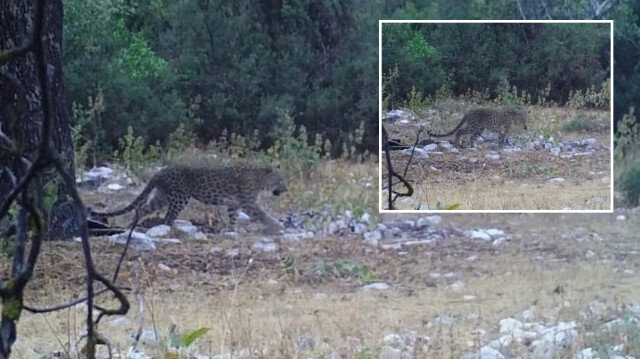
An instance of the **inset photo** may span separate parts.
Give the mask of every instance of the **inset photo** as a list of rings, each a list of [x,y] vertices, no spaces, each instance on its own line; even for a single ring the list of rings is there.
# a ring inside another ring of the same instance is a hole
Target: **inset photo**
[[[494,212],[613,212],[613,86],[613,21],[416,21],[380,20],[380,211],[408,212],[421,211]]]

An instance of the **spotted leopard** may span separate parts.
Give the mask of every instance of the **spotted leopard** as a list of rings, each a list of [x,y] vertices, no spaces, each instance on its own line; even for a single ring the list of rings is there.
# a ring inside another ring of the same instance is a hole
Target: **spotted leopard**
[[[457,124],[455,128],[449,132],[441,134],[435,134],[430,131],[427,133],[433,137],[444,137],[449,136],[455,133],[455,141],[458,145],[462,145],[460,140],[463,135],[470,134],[469,146],[486,130],[498,133],[500,146],[503,146],[505,142],[505,137],[509,130],[512,124],[522,124],[526,131],[527,127],[526,121],[528,116],[528,111],[522,110],[501,109],[481,108],[472,109],[465,113],[461,121]]]
[[[272,192],[276,196],[288,190],[280,172],[268,167],[252,165],[223,165],[211,167],[200,167],[184,165],[169,166],[161,170],[152,177],[145,188],[131,204],[122,209],[110,212],[90,212],[92,217],[103,219],[124,214],[137,209],[139,218],[169,206],[163,221],[170,226],[187,204],[190,198],[194,198],[199,201],[209,205],[227,205],[230,226],[234,228],[239,208],[243,210],[253,219],[257,219],[266,227],[266,231],[275,232],[281,228],[281,224],[264,212],[256,202],[258,194],[262,191]]]

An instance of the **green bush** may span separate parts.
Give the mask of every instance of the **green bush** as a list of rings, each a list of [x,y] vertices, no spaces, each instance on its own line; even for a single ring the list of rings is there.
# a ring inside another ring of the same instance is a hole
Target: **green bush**
[[[564,131],[569,132],[578,132],[588,130],[590,126],[586,119],[585,120],[584,116],[579,116],[579,117],[571,119],[565,122],[564,121],[563,127]]]

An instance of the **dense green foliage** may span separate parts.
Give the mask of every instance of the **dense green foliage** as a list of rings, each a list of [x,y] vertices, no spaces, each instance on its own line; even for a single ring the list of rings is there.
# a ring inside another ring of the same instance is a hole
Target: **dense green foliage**
[[[65,9],[64,30],[64,70],[70,103],[74,103],[76,146],[83,146],[84,156],[89,160],[111,155],[131,126],[133,136],[143,138],[145,146],[159,142],[166,148],[170,134],[182,124],[182,135],[195,136],[202,145],[226,133],[252,136],[256,128],[262,147],[274,143],[274,126],[289,115],[298,126],[304,125],[312,142],[318,133],[331,142],[334,155],[356,144],[359,150],[366,148],[375,152],[377,145],[377,99],[378,19],[490,19],[546,18],[561,19],[616,18],[615,115],[619,119],[634,104],[640,103],[638,87],[640,71],[636,60],[640,54],[639,4],[625,1],[596,15],[589,0],[541,3],[533,0],[460,1],[344,0],[270,0],[252,1],[186,0],[182,1],[152,0],[131,1],[125,0],[63,0]],[[444,63],[449,47],[413,36],[409,44],[410,56],[424,56],[429,64],[408,66],[414,72],[430,64],[439,69],[423,80],[425,96],[440,83],[449,82],[453,90],[466,90],[468,85],[482,82],[470,75],[464,56],[458,58],[454,74]],[[486,74],[493,86],[502,78],[522,88],[546,86],[545,77],[556,82],[579,80],[579,84],[570,84],[575,88],[601,84],[593,73],[585,77],[562,68],[538,78],[540,60],[514,72],[512,65],[518,61],[517,57],[474,64],[485,70],[492,64],[502,65]],[[585,29],[582,33],[565,35],[587,43],[571,41],[572,49],[591,56],[586,68],[603,63],[606,54],[588,47],[596,43]],[[544,46],[561,47],[563,42],[546,44],[539,42],[538,56],[544,56]],[[566,66],[576,57],[567,51],[559,61]],[[475,50],[491,54],[488,41],[485,48],[474,46]],[[566,96],[567,91],[558,86],[556,97]],[[514,44],[500,43],[502,50],[509,50]],[[359,131],[362,122],[365,130],[364,143]],[[469,73],[467,84],[457,80]],[[100,110],[95,112],[96,99],[100,99]],[[410,76],[410,71],[399,72],[399,76]],[[468,43],[475,37],[463,39]]]
[[[585,91],[593,86],[597,93],[610,75],[610,26],[605,24],[427,24],[385,23],[382,28],[383,38],[382,58],[383,74],[390,74],[397,71],[397,76],[392,82],[385,76],[385,85],[393,103],[404,100],[412,89],[434,98],[441,88],[455,95],[461,95],[472,91],[487,92],[491,98],[507,92],[500,88],[513,86],[531,95],[533,101],[542,98],[564,104],[574,91]]]

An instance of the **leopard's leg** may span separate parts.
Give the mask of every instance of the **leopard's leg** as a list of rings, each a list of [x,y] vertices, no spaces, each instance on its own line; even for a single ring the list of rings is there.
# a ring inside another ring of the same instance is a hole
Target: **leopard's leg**
[[[165,216],[165,224],[171,226],[174,220],[176,220],[180,212],[184,209],[188,202],[189,197],[184,195],[179,195],[169,200],[169,207]]]
[[[506,137],[504,132],[500,132],[499,135],[499,144],[502,148],[503,147],[505,143]]]
[[[266,234],[276,234],[283,229],[282,224],[275,219],[270,216],[265,212],[255,203],[250,203],[248,204],[243,204],[242,209],[244,209],[250,217],[254,218],[260,221],[265,227],[262,232]]]
[[[236,227],[238,214],[237,216],[238,206],[229,205],[227,206],[228,218],[229,218],[228,229],[232,231],[236,231],[237,229]]]
[[[160,210],[168,205],[168,200],[164,193],[160,190],[154,189],[150,194],[147,200],[139,207],[136,215],[138,220],[139,220],[150,214],[151,214]]]

